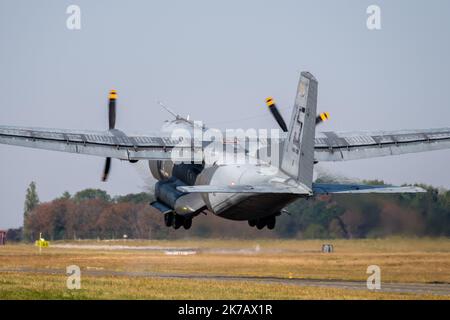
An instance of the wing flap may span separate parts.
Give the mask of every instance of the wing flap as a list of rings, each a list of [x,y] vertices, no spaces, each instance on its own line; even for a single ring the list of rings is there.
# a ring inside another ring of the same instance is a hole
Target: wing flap
[[[176,147],[177,153],[177,159],[182,159],[183,154],[190,157],[192,149],[190,141],[183,143],[176,139],[159,134],[133,135],[127,135],[119,130],[99,131],[88,131],[57,129],[50,129],[22,127],[0,126],[0,144],[4,144],[18,146],[64,152],[84,154],[95,156],[116,158],[123,160],[170,160],[172,156],[172,152]],[[195,152],[201,152],[201,150],[194,149]],[[185,150],[189,150],[189,152],[182,153]]]
[[[331,132],[326,132],[318,133],[315,140],[315,161],[343,161],[386,156],[446,149],[450,148],[450,128],[443,128],[441,129],[413,130],[372,132],[351,132],[347,133]]]

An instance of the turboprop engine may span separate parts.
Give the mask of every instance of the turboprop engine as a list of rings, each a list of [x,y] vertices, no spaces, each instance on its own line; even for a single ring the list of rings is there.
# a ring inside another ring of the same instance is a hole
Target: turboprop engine
[[[155,195],[157,200],[151,205],[164,213],[174,212],[179,215],[190,216],[198,214],[201,209],[205,207],[201,194],[195,193],[184,193],[177,190],[178,186],[194,185],[198,175],[203,171],[203,165],[195,164],[178,164],[174,165],[173,162],[166,161],[162,162],[152,161],[154,162],[150,162],[150,168],[153,175],[158,181],[155,186]]]

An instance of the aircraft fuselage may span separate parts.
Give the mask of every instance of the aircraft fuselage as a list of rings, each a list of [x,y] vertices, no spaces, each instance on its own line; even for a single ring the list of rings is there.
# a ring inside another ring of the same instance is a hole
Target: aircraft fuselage
[[[201,195],[209,211],[223,218],[234,220],[249,220],[261,218],[274,215],[279,213],[281,209],[291,202],[299,198],[298,195],[261,194],[243,193],[205,193]],[[256,165],[246,164],[244,165],[232,165],[214,166],[209,168],[205,168],[198,178],[197,184],[204,185],[226,184],[229,185],[261,185],[266,184],[277,175],[278,169],[268,165]]]

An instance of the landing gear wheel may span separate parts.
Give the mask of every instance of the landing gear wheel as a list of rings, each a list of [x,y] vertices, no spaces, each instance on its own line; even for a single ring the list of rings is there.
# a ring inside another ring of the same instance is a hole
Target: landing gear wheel
[[[269,230],[273,230],[275,228],[276,222],[276,217],[274,216],[272,216],[267,219],[267,227]]]
[[[174,218],[174,214],[171,212],[164,214],[164,220],[166,227],[171,227],[173,224]]]
[[[192,224],[192,218],[185,218],[183,224],[184,229],[188,230],[189,229],[191,228]]]
[[[266,221],[263,219],[258,219],[256,225],[257,229],[259,230],[263,229],[266,225]]]
[[[248,223],[250,227],[255,227],[257,222],[256,220],[248,220]]]
[[[182,226],[184,222],[184,218],[182,216],[175,214],[174,217],[173,225],[174,229],[178,229]]]

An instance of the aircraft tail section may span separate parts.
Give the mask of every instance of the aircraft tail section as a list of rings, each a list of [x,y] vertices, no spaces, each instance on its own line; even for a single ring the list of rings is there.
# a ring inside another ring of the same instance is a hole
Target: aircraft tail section
[[[310,189],[312,189],[314,158],[314,151],[317,101],[318,91],[318,83],[314,76],[308,72],[302,72],[299,82],[294,106],[288,131],[288,135],[284,145],[283,155],[281,163],[281,170]]]

